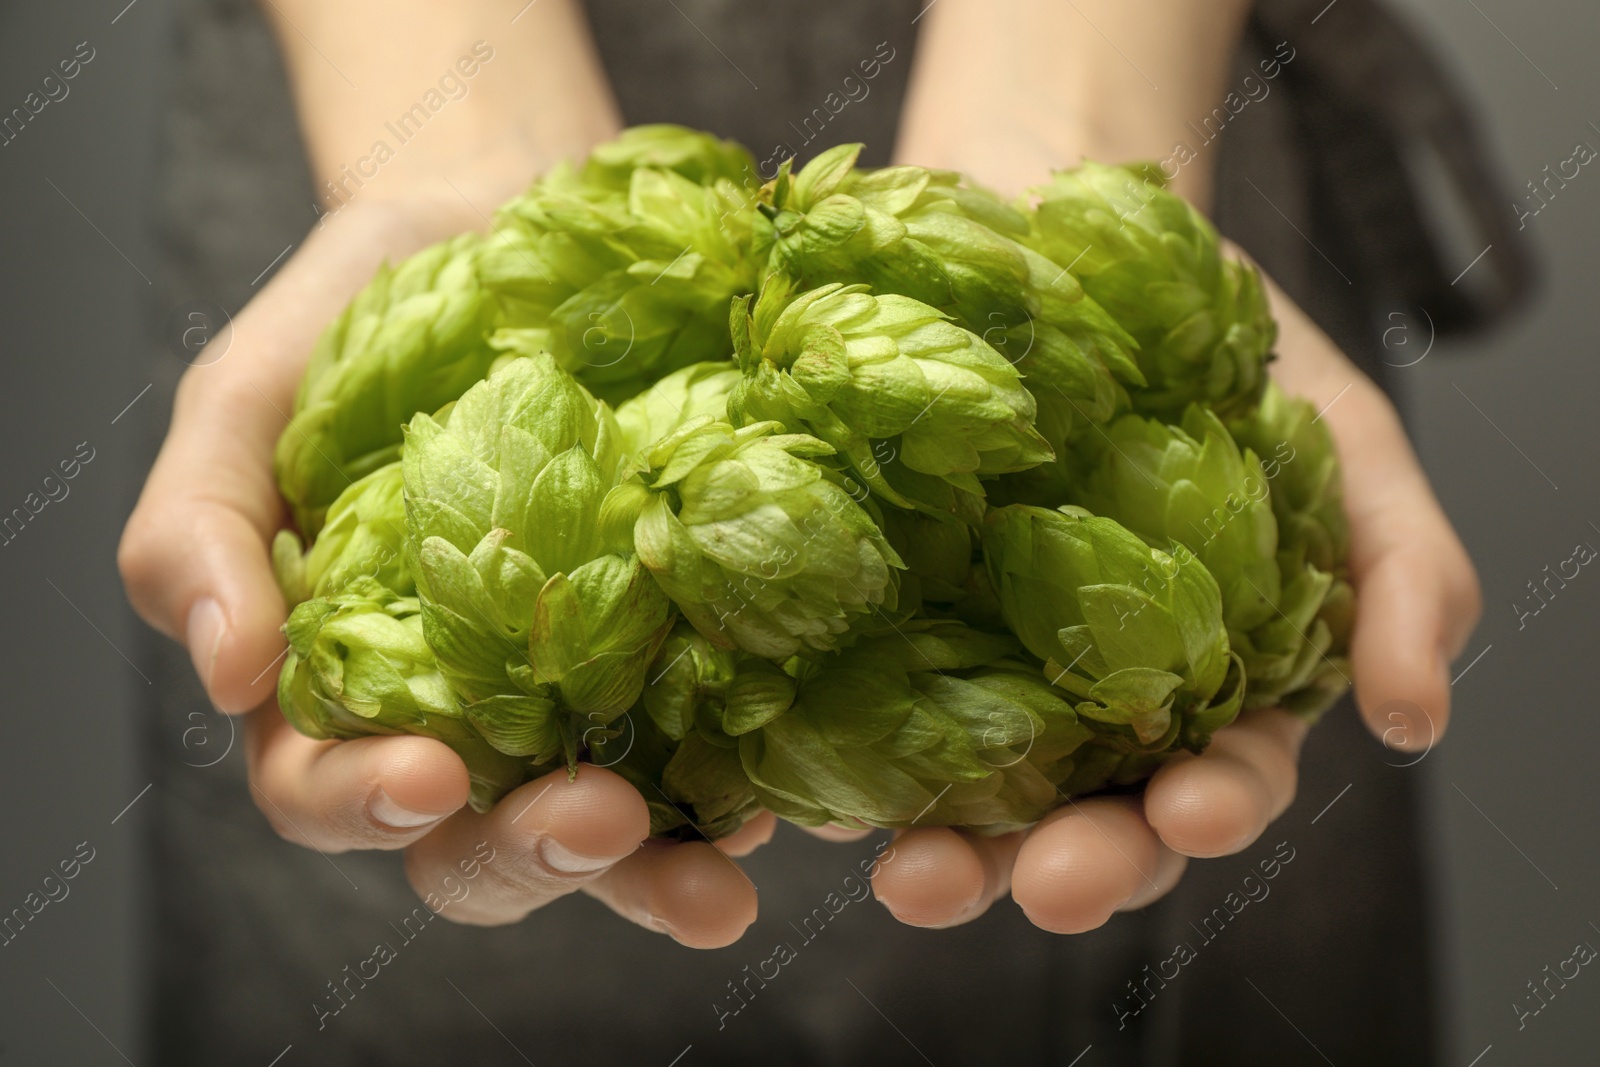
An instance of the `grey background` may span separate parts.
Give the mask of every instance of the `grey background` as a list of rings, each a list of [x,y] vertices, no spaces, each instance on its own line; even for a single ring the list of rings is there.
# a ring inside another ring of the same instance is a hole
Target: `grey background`
[[[1521,629],[1513,603],[1533,605],[1525,585],[1570,556],[1579,540],[1599,547],[1600,478],[1595,469],[1595,391],[1600,382],[1594,272],[1600,263],[1600,171],[1589,165],[1526,226],[1542,269],[1542,287],[1529,311],[1496,335],[1439,347],[1402,375],[1414,414],[1413,430],[1437,492],[1478,565],[1485,595],[1485,618],[1456,671],[1489,649],[1455,686],[1456,714],[1447,743],[1427,762],[1446,956],[1441,962],[1456,1062],[1465,1065],[1493,1044],[1481,1065],[1594,1063],[1600,989],[1587,970],[1519,1030],[1514,1000],[1532,1006],[1525,983],[1558,966],[1582,940],[1600,948],[1600,806],[1594,802],[1595,748],[1600,739],[1592,682],[1600,624],[1600,588],[1585,571]],[[1584,2],[1509,3],[1504,0],[1403,0],[1477,104],[1505,184],[1514,191],[1568,157],[1578,141],[1600,149],[1600,73],[1592,54],[1600,35],[1600,7]],[[1426,324],[1412,311],[1409,319],[1412,345],[1426,341]],[[1463,269],[1482,249],[1466,248],[1455,260]],[[1391,355],[1396,364],[1416,358],[1416,347]]]
[[[7,719],[0,759],[0,912],[9,912],[84,840],[96,850],[62,902],[50,904],[0,955],[0,1062],[141,1063],[140,975],[142,834],[141,775],[132,709],[144,680],[131,663],[144,636],[124,605],[112,560],[116,537],[143,475],[133,457],[154,427],[149,393],[122,412],[152,380],[146,356],[166,317],[147,306],[156,251],[150,229],[158,110],[166,87],[170,0],[15,5],[0,9],[0,112],[8,112],[81,40],[97,50],[63,101],[50,104],[0,155],[0,307],[6,344],[0,425],[0,512],[17,505],[82,441],[96,450],[64,500],[47,506],[14,543],[0,547]],[[1438,344],[1401,376],[1425,462],[1483,575],[1487,615],[1457,670],[1485,652],[1456,685],[1457,712],[1448,743],[1415,769],[1427,782],[1451,1064],[1590,1063],[1600,996],[1581,976],[1520,1030],[1512,1002],[1583,940],[1600,946],[1596,806],[1587,799],[1597,727],[1589,716],[1592,635],[1600,632],[1600,594],[1582,574],[1521,630],[1512,605],[1583,538],[1600,547],[1600,510],[1589,445],[1597,331],[1591,294],[1600,219],[1600,173],[1589,167],[1528,225],[1544,271],[1538,301],[1506,330],[1468,344]],[[1514,189],[1569,155],[1580,139],[1600,148],[1600,77],[1590,53],[1600,37],[1600,9],[1576,0],[1517,7],[1506,0],[1401,0],[1479,106],[1501,174]],[[1414,361],[1430,340],[1424,309],[1395,308],[1390,354],[1396,364]],[[168,739],[194,749],[199,764],[226,743],[226,725],[197,721],[195,737]],[[1457,263],[1464,269],[1482,249],[1460,248]]]

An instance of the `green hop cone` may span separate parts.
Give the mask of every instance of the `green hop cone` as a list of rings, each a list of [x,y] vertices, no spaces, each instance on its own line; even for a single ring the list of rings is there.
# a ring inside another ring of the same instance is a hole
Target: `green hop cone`
[[[983,190],[964,186],[956,173],[906,165],[865,172],[854,169],[862,144],[842,144],[821,153],[795,175],[785,162],[776,178],[762,189],[761,222],[756,222],[756,251],[768,250],[768,268],[812,288],[831,283],[865,283],[878,292],[905,295],[943,311],[977,330],[1010,325],[1037,313],[1040,298],[1031,290],[1028,251],[1011,238],[1027,233],[1027,218]],[[1061,284],[1077,289],[1070,276]]]
[[[513,360],[461,397],[443,425],[423,412],[411,420],[404,455],[410,560],[422,606],[423,631],[444,675],[463,702],[465,715],[498,750],[542,764],[564,754],[570,768],[583,747],[602,739],[639,696],[647,667],[671,624],[671,605],[632,552],[610,552],[599,537],[599,507],[620,473],[618,430],[607,406],[596,401],[549,357]]]
[[[739,759],[739,742],[721,730],[724,694],[735,673],[735,653],[714,646],[688,624],[679,623],[661,647],[640,703],[627,714],[628,729],[592,749],[592,761],[623,776],[638,789],[649,807],[653,835],[712,840],[732,834],[761,809]]]
[[[804,651],[832,649],[856,617],[895,607],[899,561],[867,509],[851,497],[842,478],[812,460],[833,450],[817,439],[799,434],[779,434],[779,423],[757,423],[740,429],[702,416],[655,445],[645,457],[650,468],[612,493],[606,502],[604,524],[613,543],[629,544],[689,621],[714,644],[780,660]]]
[[[1071,269],[1087,293],[1139,342],[1138,363],[1147,384],[1131,390],[1134,411],[1175,421],[1190,402],[1206,403],[1225,418],[1245,414],[1257,401],[1266,382],[1264,366],[1276,336],[1261,278],[1252,266],[1222,256],[1215,228],[1187,202],[1165,190],[1154,167],[1113,167],[1088,163],[1056,174],[1050,183],[1032,191],[1039,199],[1028,242],[1046,257]]]
[[[1270,500],[1279,528],[1279,567],[1289,585],[1321,587],[1326,576],[1331,579],[1314,618],[1304,626],[1301,658],[1276,684],[1268,701],[1313,719],[1339,699],[1350,686],[1349,642],[1354,623],[1355,595],[1347,574],[1349,531],[1343,504],[1341,473],[1332,437],[1309,402],[1285,395],[1275,384],[1269,384],[1258,409],[1228,427],[1240,446],[1258,455],[1271,488]],[[1294,645],[1285,633],[1279,635],[1283,645]],[[1319,653],[1314,659],[1308,654],[1313,648]]]
[[[767,273],[793,278],[807,289],[831,283],[866,283],[875,293],[904,295],[947,313],[955,323],[977,334],[1021,371],[1040,406],[1042,432],[1055,448],[1090,422],[1108,419],[1123,393],[1120,384],[1145,385],[1132,353],[1137,344],[1083,289],[1072,274],[1020,241],[1029,233],[1029,218],[984,190],[968,186],[957,173],[906,165],[865,172],[854,169],[861,145],[845,144],[821,153],[795,176],[785,167],[763,190],[762,217],[754,227],[758,259],[766,246]]]
[[[1179,427],[1129,414],[1108,427],[1098,461],[1074,499],[1089,510],[1121,523],[1154,547],[1165,548],[1177,541],[1194,552],[1219,583],[1231,648],[1240,656],[1247,680],[1244,707],[1276,706],[1317,680],[1344,679],[1345,671],[1329,655],[1337,652],[1334,630],[1320,617],[1336,582],[1332,574],[1309,563],[1304,550],[1282,542],[1271,498],[1294,472],[1294,449],[1268,473],[1252,449],[1241,450],[1222,423],[1208,410],[1192,405]],[[1315,470],[1317,453],[1308,449],[1311,477],[1326,479],[1329,472]]]
[[[803,824],[905,828],[915,825],[959,825],[990,833],[1006,832],[1034,822],[1063,799],[1054,782],[1072,772],[1071,755],[1091,737],[1066,697],[1013,657],[1020,651],[1011,637],[974,632],[958,623],[923,620],[906,625],[903,632],[869,639],[817,663],[791,662],[789,673],[765,662],[743,661],[723,697],[722,730],[738,738],[740,758],[761,803],[784,818]]]
[[[474,264],[481,237],[465,234],[420,251],[395,267],[384,266],[319,338],[298,391],[291,419],[278,440],[274,463],[278,484],[303,535],[316,537],[328,507],[352,482],[397,459],[406,423],[417,410],[433,410],[453,400],[487,373],[496,355],[485,339],[499,321],[498,303],[478,282]]]
[[[308,551],[293,530],[279,530],[272,545],[273,565],[286,603],[290,608],[314,597],[325,597],[338,592],[360,577],[369,577],[400,596],[414,596],[415,586],[405,558],[406,524],[401,464],[397,461],[377,470],[348,486],[329,507],[323,528]]]
[[[731,297],[755,290],[756,270],[750,255],[750,228],[755,215],[752,195],[725,177],[704,186],[672,170],[641,166],[631,171],[624,191],[590,184],[566,171],[557,171],[502,207],[477,264],[483,284],[503,299],[509,326],[538,334],[534,346],[549,350],[566,369],[607,399],[621,400],[680,367],[733,354],[726,313]]]
[[[278,700],[283,713],[299,732],[315,739],[348,739],[374,735],[412,734],[435,738],[451,746],[465,762],[471,779],[470,801],[475,810],[486,811],[497,799],[525,779],[523,762],[494,750],[468,723],[425,638],[417,598],[397,596],[370,577],[357,577],[335,594],[308,600],[294,609],[285,628],[290,647],[278,681]]]
[[[720,179],[743,186],[756,180],[754,160],[746,149],[732,141],[719,139],[710,134],[671,124],[651,124],[626,128],[616,139],[595,146],[580,172],[582,181],[590,186],[626,191],[635,171],[644,168],[671,171],[700,185],[715,185]]]
[[[1202,751],[1215,731],[1235,719],[1244,693],[1244,675],[1230,649],[1217,580],[1183,544],[1174,544],[1170,553],[1154,549],[1118,523],[1072,506],[1054,511],[1013,504],[990,512],[982,532],[987,568],[1008,626],[1028,650],[1044,662],[1044,677],[1076,699],[1076,714],[1108,752],[1130,762],[1102,780],[1143,777],[1159,758],[1181,749]],[[1069,789],[1082,791],[1081,777]]]
[[[616,414],[624,448],[630,456],[642,457],[654,444],[676,432],[689,422],[704,417],[725,422],[728,397],[742,376],[736,364],[729,361],[693,364],[669,375],[619,405]]]
[[[1221,591],[1224,617],[1232,642],[1277,617],[1282,590],[1277,563],[1278,527],[1269,501],[1270,485],[1255,454],[1240,451],[1213,412],[1191,405],[1179,426],[1128,414],[1111,424],[1093,452],[1095,456],[1072,502],[1122,525],[1154,547],[1163,549],[1178,541],[1194,553],[1217,581]],[[1245,657],[1246,674],[1252,687],[1258,683],[1258,664]]]
[[[1034,400],[1011,365],[977,335],[959,327],[930,306],[899,295],[873,296],[862,286],[827,285],[793,297],[780,277],[769,279],[751,313],[747,300],[734,301],[732,325],[744,378],[729,399],[729,413],[736,421],[776,420],[795,431],[811,434],[833,446],[854,476],[890,503],[977,524],[985,506],[981,476],[1025,469],[1051,459],[1051,449],[1033,428]]]

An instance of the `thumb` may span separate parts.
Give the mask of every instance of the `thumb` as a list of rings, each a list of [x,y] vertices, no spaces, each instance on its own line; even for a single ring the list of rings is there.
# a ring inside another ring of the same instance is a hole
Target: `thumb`
[[[221,355],[192,366],[179,385],[169,434],[124,533],[117,558],[133,606],[151,625],[187,645],[212,702],[226,713],[247,711],[271,695],[285,642],[280,630],[286,609],[271,570],[269,544],[286,518],[272,475],[273,448],[289,417],[296,386],[317,336],[384,259],[409,254],[430,236],[412,224],[410,214],[398,205],[353,206],[312,234],[259,295],[211,345],[225,345]]]
[[[171,430],[119,545],[118,562],[133,607],[153,626],[188,647],[197,672],[213,704],[226,713],[246,712],[271,695],[286,642],[280,630],[287,612],[271,568],[268,545],[282,515],[270,474],[271,441],[284,420],[263,395],[216,389],[216,383],[190,377],[180,388]]]
[[[1451,710],[1449,664],[1461,651],[1480,615],[1481,597],[1473,565],[1432,491],[1392,403],[1367,376],[1355,368],[1299,310],[1273,286],[1274,312],[1280,324],[1280,350],[1285,356],[1273,369],[1286,390],[1312,401],[1331,432],[1341,463],[1344,503],[1350,525],[1350,571],[1356,594],[1356,616],[1350,651],[1357,701],[1369,729],[1393,749],[1424,751],[1442,736]]]

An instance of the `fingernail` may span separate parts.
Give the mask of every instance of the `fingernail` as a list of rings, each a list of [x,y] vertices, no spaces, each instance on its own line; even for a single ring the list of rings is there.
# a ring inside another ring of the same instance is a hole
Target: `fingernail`
[[[374,792],[368,803],[369,814],[379,823],[395,829],[411,829],[440,821],[449,814],[427,813],[416,812],[399,805],[380,785]]]
[[[590,873],[610,867],[619,861],[619,857],[591,857],[572,851],[553,837],[547,835],[541,841],[538,849],[540,858],[546,866],[561,873],[574,874]]]
[[[187,643],[195,669],[203,685],[209,694],[217,655],[226,632],[226,619],[219,604],[211,597],[204,597],[194,603],[188,615],[186,630]]]
[[[963,925],[977,917],[984,910],[985,904],[984,898],[980,896],[961,908],[954,916],[944,922],[927,924],[927,929],[948,929]]]

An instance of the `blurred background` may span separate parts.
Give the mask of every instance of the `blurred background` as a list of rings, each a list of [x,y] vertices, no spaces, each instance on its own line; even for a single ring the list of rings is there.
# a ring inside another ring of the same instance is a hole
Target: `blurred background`
[[[0,583],[8,609],[2,642],[7,719],[0,759],[0,916],[44,889],[46,875],[74,870],[34,918],[0,932],[0,1062],[139,1063],[148,1037],[139,988],[151,912],[147,736],[135,717],[149,686],[137,650],[149,637],[127,609],[112,559],[118,534],[144,475],[143,458],[160,434],[191,314],[236,311],[287,248],[240,248],[238,275],[176,307],[161,306],[153,206],[186,178],[157,171],[160,109],[177,82],[169,62],[175,5],[168,0],[9,4],[0,10],[0,114],[10,113],[62,60],[77,59],[80,74],[21,130],[0,136],[0,312],[6,356],[0,363],[0,517],[21,506],[30,518],[0,531]],[[1600,174],[1584,169],[1543,206],[1527,190],[1585,143],[1600,149],[1600,70],[1590,54],[1600,35],[1600,7],[1577,0],[1396,0],[1474,103],[1502,184],[1530,214],[1522,220],[1541,273],[1537,298],[1507,327],[1467,342],[1435,342],[1426,308],[1398,307],[1380,324],[1425,465],[1481,571],[1486,618],[1456,668],[1456,711],[1447,743],[1411,769],[1425,784],[1445,1064],[1591,1063],[1600,1028],[1600,979],[1574,979],[1553,998],[1535,1001],[1529,990],[1584,942],[1600,946],[1600,808],[1589,793],[1600,731],[1589,686],[1600,627],[1600,577],[1541,584],[1584,543],[1600,548],[1600,480],[1589,438],[1600,375],[1594,277],[1600,262]],[[240,756],[228,721],[199,712],[181,733],[157,743],[182,752],[197,776]],[[1451,252],[1464,279],[1497,251],[1463,246]]]

